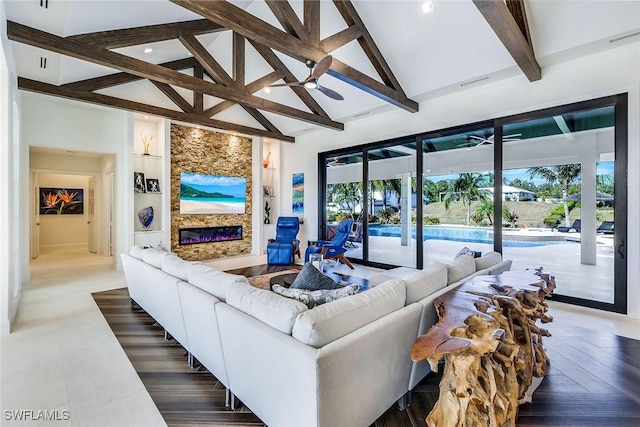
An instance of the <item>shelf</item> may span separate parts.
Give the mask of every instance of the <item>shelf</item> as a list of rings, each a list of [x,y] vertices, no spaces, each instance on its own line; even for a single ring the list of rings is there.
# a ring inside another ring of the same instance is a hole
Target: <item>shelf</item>
[[[163,159],[162,158],[162,156],[147,154],[138,153],[134,153],[134,156],[145,159],[146,158],[157,160]]]

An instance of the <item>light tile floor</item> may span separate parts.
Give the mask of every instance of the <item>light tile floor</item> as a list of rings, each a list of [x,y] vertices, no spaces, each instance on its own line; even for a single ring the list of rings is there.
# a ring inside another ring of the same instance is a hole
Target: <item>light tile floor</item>
[[[93,300],[90,293],[125,287],[123,274],[112,269],[112,259],[76,250],[41,254],[31,265],[32,282],[25,286],[16,323],[13,332],[1,341],[1,390],[2,426],[159,426],[166,425],[157,409]],[[623,316],[569,306],[555,302],[550,304],[554,321],[548,329],[575,326],[596,329],[640,340],[640,320],[629,319]],[[69,411],[69,419],[65,421],[20,421],[7,419],[6,411],[33,410],[34,418],[38,411]],[[207,261],[206,263],[222,270],[266,263],[265,255]],[[341,265],[335,269],[363,277],[370,277],[377,270],[356,265],[355,272]]]

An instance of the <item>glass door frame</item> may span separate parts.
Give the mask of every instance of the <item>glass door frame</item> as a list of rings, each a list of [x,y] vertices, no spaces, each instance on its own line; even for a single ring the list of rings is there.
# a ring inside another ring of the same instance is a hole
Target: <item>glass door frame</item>
[[[604,97],[527,112],[503,117],[385,140],[318,153],[318,237],[325,239],[327,234],[326,213],[326,159],[335,156],[358,153],[363,155],[362,184],[364,189],[369,181],[369,150],[415,141],[416,147],[416,177],[417,181],[416,204],[417,219],[423,216],[423,195],[421,190],[423,182],[423,140],[457,132],[462,132],[484,126],[493,126],[494,132],[494,194],[502,194],[503,164],[503,126],[519,122],[583,110],[613,106],[615,111],[615,121],[614,136],[615,151],[614,194],[615,198],[614,265],[614,303],[608,303],[580,298],[554,294],[552,300],[603,310],[626,314],[628,294],[626,249],[628,204],[627,199],[628,143],[628,93],[622,93]],[[355,261],[367,265],[382,268],[391,268],[397,266],[370,262],[367,244],[369,235],[367,214],[363,217],[363,259]],[[494,215],[494,251],[502,253],[502,215]],[[416,268],[423,269],[423,239],[417,239],[416,260]],[[494,212],[502,212],[502,197],[494,197]],[[363,190],[363,211],[368,212],[369,207],[368,192]],[[421,236],[423,232],[423,221],[416,221],[416,236]]]

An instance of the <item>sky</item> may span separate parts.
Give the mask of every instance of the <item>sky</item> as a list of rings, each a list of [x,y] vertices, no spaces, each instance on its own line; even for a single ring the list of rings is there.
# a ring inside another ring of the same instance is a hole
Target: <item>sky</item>
[[[511,169],[503,170],[503,177],[508,182],[510,182],[517,178],[523,181],[531,181],[536,185],[540,185],[547,182],[544,178],[537,176],[532,179],[527,172],[528,168],[522,168],[520,169]],[[615,161],[597,162],[596,171],[597,175],[613,175]],[[460,174],[450,174],[448,175],[431,176],[427,177],[430,181],[437,182],[443,180],[454,180],[458,178]]]

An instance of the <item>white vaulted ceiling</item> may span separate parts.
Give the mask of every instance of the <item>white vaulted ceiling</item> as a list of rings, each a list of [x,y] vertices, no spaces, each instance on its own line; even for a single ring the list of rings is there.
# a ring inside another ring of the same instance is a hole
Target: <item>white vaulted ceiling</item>
[[[527,78],[471,0],[434,0],[436,13],[424,14],[421,0],[353,0],[352,3],[408,98],[417,102],[509,77]],[[640,1],[590,0],[529,0],[526,5],[532,45],[544,79],[546,66],[630,43],[640,44]],[[64,37],[79,34],[199,19],[203,17],[172,2],[161,0],[90,0],[48,0],[48,8],[40,7],[40,0],[5,0],[8,20]],[[119,71],[13,41],[18,76],[58,86]],[[320,80],[322,85],[342,94],[346,100],[337,102],[314,89],[309,92],[333,121],[347,123],[361,116],[399,108],[325,73]],[[101,90],[100,93],[180,111],[179,107],[147,80],[137,81]],[[191,56],[177,39],[113,50],[125,55],[158,64]],[[231,30],[196,36],[199,41],[228,73],[232,73]],[[374,79],[381,80],[358,43],[354,41],[330,53],[333,57]],[[322,39],[348,27],[331,1],[320,1],[320,39]],[[262,114],[285,135],[295,136],[307,131],[318,129],[318,125],[261,110]],[[245,61],[245,82],[248,83],[274,71],[247,41]],[[253,95],[306,111],[310,111],[289,87],[278,87],[266,93],[263,89]],[[230,2],[277,28],[283,28],[263,0]],[[260,124],[238,104],[212,117],[219,120],[260,128]],[[276,51],[279,58],[300,81],[308,76],[306,64]],[[303,16],[303,1],[289,1],[301,21]],[[209,108],[223,100],[205,95],[204,108]],[[190,90],[174,87],[189,102],[193,102]],[[40,68],[40,57],[47,57],[47,69]],[[142,53],[144,47],[154,47],[151,54]],[[190,69],[183,72],[193,75]]]

